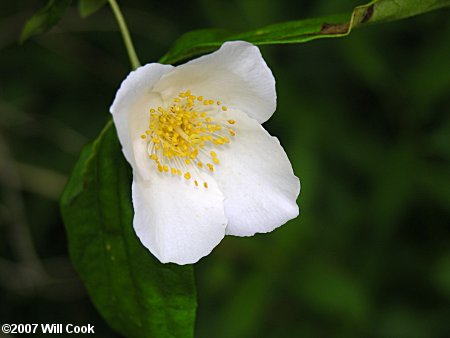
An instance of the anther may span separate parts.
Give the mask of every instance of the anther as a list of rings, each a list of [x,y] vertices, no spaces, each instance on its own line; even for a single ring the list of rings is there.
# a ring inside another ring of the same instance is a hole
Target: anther
[[[148,143],[149,158],[154,161],[159,172],[182,176],[187,180],[193,179],[201,169],[206,168],[209,172],[214,172],[214,165],[219,165],[220,161],[215,151],[211,150],[210,146],[218,146],[230,143],[228,135],[235,136],[235,130],[224,127],[227,123],[232,125],[236,123],[235,120],[222,120],[219,115],[220,111],[227,111],[227,107],[223,105],[220,101],[193,95],[189,89],[179,93],[168,107],[160,106],[150,109],[148,129],[139,136]],[[194,168],[193,176],[188,170],[191,164]],[[199,110],[202,106],[207,106],[208,112]],[[194,185],[199,187],[199,181],[193,180]],[[203,182],[204,188],[208,187],[207,183]],[[209,161],[212,163],[205,163],[200,160]],[[187,165],[188,169],[183,170]]]

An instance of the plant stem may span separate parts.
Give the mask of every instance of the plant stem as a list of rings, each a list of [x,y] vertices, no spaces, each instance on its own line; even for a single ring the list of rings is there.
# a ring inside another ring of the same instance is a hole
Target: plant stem
[[[125,21],[121,11],[116,1],[117,0],[108,0],[116,19],[124,41],[127,50],[131,65],[132,69],[137,69],[140,65],[132,40]]]

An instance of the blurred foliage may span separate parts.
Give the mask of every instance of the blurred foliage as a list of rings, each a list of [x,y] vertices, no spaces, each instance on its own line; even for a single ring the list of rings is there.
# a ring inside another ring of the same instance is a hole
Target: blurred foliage
[[[46,6],[35,13],[25,24],[20,39],[22,43],[24,41],[32,36],[48,31],[50,29],[59,22],[64,15],[72,0],[49,0]]]
[[[323,40],[300,45],[262,47],[262,51],[277,80],[278,110],[265,127],[281,140],[303,185],[299,200],[302,215],[271,234],[245,238],[228,237],[206,258],[196,265],[199,305],[197,323],[197,337],[295,337],[450,337],[450,248],[449,244],[450,196],[450,95],[450,22],[447,9],[404,21],[364,28],[341,40]],[[128,72],[128,60],[112,14],[106,7],[84,20],[79,17],[76,6],[70,7],[67,14],[54,29],[19,46],[17,42],[24,23],[30,16],[45,5],[46,1],[19,0],[0,4],[0,323],[54,323],[95,324],[97,337],[114,337],[113,333],[91,304],[67,257],[67,245],[57,203],[66,178],[85,143],[97,134],[109,117],[108,109],[119,84]],[[231,1],[156,2],[132,0],[121,4],[142,62],[157,60],[181,34],[189,30],[212,27],[236,31],[251,30],[271,23],[349,11],[360,2],[354,1],[235,0]]]
[[[79,12],[82,17],[87,17],[93,14],[100,9],[106,4],[108,3],[108,0],[79,0],[78,2],[78,6]]]

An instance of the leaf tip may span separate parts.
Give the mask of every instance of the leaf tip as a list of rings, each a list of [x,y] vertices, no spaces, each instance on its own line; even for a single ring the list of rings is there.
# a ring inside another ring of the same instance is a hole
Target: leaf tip
[[[84,19],[90,16],[102,8],[108,1],[109,0],[80,0],[78,3],[78,10],[80,17]]]

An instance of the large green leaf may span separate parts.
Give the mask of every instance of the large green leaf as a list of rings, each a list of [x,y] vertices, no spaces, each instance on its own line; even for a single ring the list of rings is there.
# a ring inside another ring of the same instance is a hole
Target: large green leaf
[[[64,15],[72,0],[49,0],[46,6],[35,13],[26,23],[21,34],[20,41],[22,42],[31,37],[32,36],[42,33],[48,30],[58,23]]]
[[[377,0],[355,8],[352,13],[274,24],[259,29],[237,34],[224,31],[206,29],[185,33],[159,61],[163,63],[174,63],[218,48],[224,41],[235,40],[245,40],[256,45],[301,43],[321,38],[341,37],[349,34],[353,28],[373,23],[396,20],[408,17],[450,5],[450,0]]]
[[[87,288],[91,298],[98,309],[111,326],[126,337],[193,337],[193,325],[195,317],[196,300],[192,266],[180,266],[173,264],[162,264],[142,246],[135,234],[132,225],[133,213],[130,194],[131,174],[129,166],[123,158],[113,125],[109,122],[98,138],[84,149],[70,178],[61,200],[61,209],[69,240],[69,249],[73,264]]]
[[[78,7],[79,12],[81,17],[85,18],[93,14],[100,9],[106,4],[107,4],[108,0],[79,0]]]

